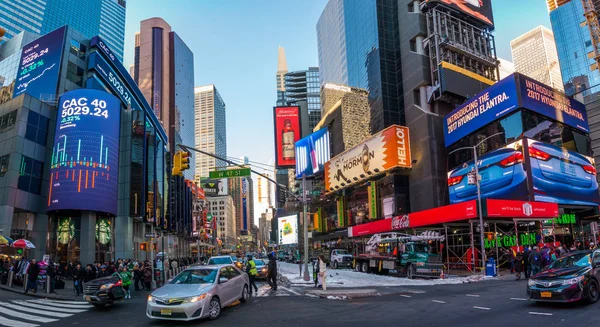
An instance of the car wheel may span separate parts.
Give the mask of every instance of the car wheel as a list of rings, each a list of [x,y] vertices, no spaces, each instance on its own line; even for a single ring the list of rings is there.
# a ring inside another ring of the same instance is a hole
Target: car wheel
[[[362,265],[362,272],[367,273],[369,272],[369,267],[367,262],[363,262]]]
[[[416,278],[415,277],[415,269],[414,265],[410,265],[410,263],[407,267],[407,278],[412,279]]]
[[[338,269],[338,262],[336,261],[334,261],[333,266],[334,269]]]
[[[248,299],[249,298],[248,287],[247,285],[244,285],[244,287],[242,291],[242,295],[240,299],[240,302],[245,303]]]
[[[105,306],[107,304],[105,303],[92,303],[93,306],[99,308],[101,308]]]
[[[356,272],[361,272],[361,264],[362,263],[358,262],[356,263],[354,268]]]
[[[209,305],[209,311],[208,318],[211,320],[217,319],[219,317],[221,310],[221,306],[220,302],[218,298],[212,298]]]
[[[594,303],[598,301],[600,294],[598,283],[594,280],[590,280],[590,281],[587,288],[587,298],[590,303]]]

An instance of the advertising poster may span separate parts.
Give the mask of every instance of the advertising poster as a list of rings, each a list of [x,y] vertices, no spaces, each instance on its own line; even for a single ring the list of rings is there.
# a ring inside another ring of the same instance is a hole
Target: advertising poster
[[[330,193],[336,190],[355,184],[359,183],[375,175],[380,174],[395,168],[412,168],[410,145],[409,129],[403,126],[393,125],[367,139],[362,143],[334,157],[324,165],[325,185],[326,192]]]
[[[296,215],[287,216],[278,218],[278,223],[279,245],[295,244],[299,243],[298,242],[298,230],[297,219],[298,219]]]
[[[121,103],[115,96],[102,91],[87,89],[80,89],[65,93],[59,98],[56,128],[52,156],[50,166],[50,184],[47,207],[47,211],[60,210],[89,210],[117,214],[117,198],[118,164]]]
[[[295,144],[301,137],[300,118],[300,111],[299,107],[274,107],[274,119],[275,131],[274,135],[275,143],[275,150],[276,164],[277,168],[294,168],[296,163]]]
[[[482,199],[490,198],[501,199],[527,200],[528,194],[527,174],[524,164],[524,154],[523,141],[520,140],[480,156],[477,163],[480,176],[480,186]],[[451,204],[477,199],[477,190],[474,161],[471,160],[458,167],[449,171],[448,176],[449,198]],[[471,151],[467,149],[463,151]]]
[[[201,181],[201,187],[204,191],[205,197],[211,197],[228,195],[228,179],[205,179]]]
[[[325,163],[330,160],[331,153],[330,150],[330,140],[327,126],[301,139],[295,143],[296,161],[296,178],[300,179],[304,174],[307,178],[313,176],[323,171]]]
[[[598,206],[600,199],[594,159],[552,144],[527,139],[529,146],[528,155],[533,183],[533,192],[535,201],[552,202],[569,205],[583,205]]]
[[[430,2],[439,2],[444,4],[457,10],[459,10],[475,18],[493,28],[494,26],[492,7],[491,0],[427,0]]]
[[[19,64],[16,83],[13,94],[13,98],[25,93],[39,99],[43,95],[53,96],[57,94],[58,78],[60,72],[62,55],[66,29],[67,28],[63,26],[39,38],[23,47]]]

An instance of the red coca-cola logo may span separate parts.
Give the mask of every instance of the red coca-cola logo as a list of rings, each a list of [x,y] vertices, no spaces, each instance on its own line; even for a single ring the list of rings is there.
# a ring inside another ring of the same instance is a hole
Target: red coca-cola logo
[[[405,215],[401,216],[397,216],[392,218],[392,229],[395,230],[404,229],[408,228],[410,224],[410,220],[408,215]]]

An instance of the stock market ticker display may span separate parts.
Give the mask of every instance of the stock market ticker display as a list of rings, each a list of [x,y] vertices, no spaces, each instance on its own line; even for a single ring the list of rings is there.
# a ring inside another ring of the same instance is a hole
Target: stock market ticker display
[[[114,96],[103,91],[88,89],[80,89],[65,93],[60,97],[50,172],[50,186],[48,200],[48,211],[59,210],[89,210],[117,214],[118,161],[119,147],[120,117],[120,101]]]

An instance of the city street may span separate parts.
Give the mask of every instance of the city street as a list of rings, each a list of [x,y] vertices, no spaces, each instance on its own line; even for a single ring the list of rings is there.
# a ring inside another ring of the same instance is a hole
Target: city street
[[[388,323],[393,320],[405,326],[477,326],[483,323],[487,326],[564,326],[575,321],[579,324],[592,325],[600,323],[600,318],[597,314],[600,304],[535,304],[524,300],[525,281],[494,281],[456,285],[438,285],[431,287],[387,288],[388,295],[348,300],[330,300],[302,295],[302,289],[280,287],[276,294],[269,292],[267,284],[261,283],[258,297],[254,297],[246,304],[235,304],[223,310],[222,315],[218,320],[183,323],[151,321],[145,316],[146,293],[135,294],[132,299],[117,303],[113,307],[100,309],[92,308],[84,304],[60,303],[0,291],[0,325],[17,327],[82,325],[89,326],[189,326],[193,325],[220,326],[231,326],[235,325],[252,326],[358,326]]]

